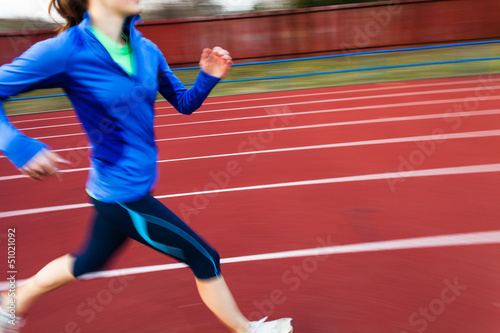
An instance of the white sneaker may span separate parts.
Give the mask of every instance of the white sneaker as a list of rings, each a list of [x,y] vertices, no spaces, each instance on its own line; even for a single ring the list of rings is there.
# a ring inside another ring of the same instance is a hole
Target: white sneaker
[[[24,322],[20,319],[22,318],[16,317],[15,319],[11,319],[9,315],[4,311],[0,308],[0,333],[15,333],[20,332],[20,327],[24,326]]]
[[[250,322],[249,329],[248,333],[293,333],[293,323],[292,318],[284,318],[268,322],[264,321],[268,318],[266,317],[261,320],[256,322]]]
[[[0,333],[15,333],[20,332],[20,328],[25,324],[24,320],[18,317],[14,317],[14,319],[6,312],[0,307]],[[2,304],[3,298],[0,292],[0,305]]]

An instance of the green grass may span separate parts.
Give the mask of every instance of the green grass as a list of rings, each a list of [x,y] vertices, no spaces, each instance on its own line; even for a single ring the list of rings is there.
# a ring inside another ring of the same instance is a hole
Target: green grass
[[[333,74],[271,80],[230,83],[219,83],[210,96],[231,95],[308,88],[406,80],[473,75],[492,73],[500,73],[500,60],[477,62],[435,65]],[[439,49],[424,50],[383,54],[365,55],[337,58],[301,61],[293,62],[234,67],[225,80],[229,80],[268,77],[372,67],[390,66],[408,64],[489,57],[500,57],[500,44],[487,44],[476,46],[467,46]],[[72,107],[66,97],[52,98],[5,102],[4,106],[8,115],[71,109]],[[176,75],[185,83],[195,82],[198,70],[176,71]],[[50,95],[64,93],[59,89],[33,91],[18,97],[31,96]]]

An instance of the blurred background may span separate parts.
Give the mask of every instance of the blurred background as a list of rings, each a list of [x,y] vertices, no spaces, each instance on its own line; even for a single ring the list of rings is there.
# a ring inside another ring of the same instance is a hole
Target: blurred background
[[[500,220],[500,128],[500,84],[500,0],[404,0],[382,1],[338,0],[208,0],[162,1],[143,0],[143,21],[137,28],[158,46],[185,87],[191,87],[198,74],[197,62],[204,47],[220,46],[230,51],[236,63],[200,110],[188,118],[180,115],[158,95],[156,127],[162,178],[155,194],[213,244],[225,258],[238,258],[222,266],[244,313],[252,318],[294,316],[298,333],[500,333],[500,232],[497,225]],[[33,184],[18,173],[6,158],[0,157],[0,226],[18,228],[19,279],[27,278],[47,262],[74,249],[84,236],[91,211],[84,188],[88,165],[88,143],[62,90],[39,90],[11,98],[3,104],[14,125],[28,135],[42,140],[74,164],[59,178]],[[201,303],[188,270],[172,268],[169,259],[134,242],[103,272],[112,279],[97,279],[52,292],[30,312],[28,333],[66,332],[219,333],[225,330]],[[59,17],[47,14],[48,0],[0,0],[0,65],[9,62],[37,42],[54,36]],[[247,256],[305,250],[309,254],[273,260],[239,259]],[[242,168],[222,186],[218,180],[235,162]],[[91,312],[88,305],[97,298],[102,306]],[[118,280],[125,287],[111,295]],[[334,250],[325,256],[317,256],[324,249]],[[148,273],[136,274],[135,267]],[[202,192],[215,187],[215,193]]]
[[[473,59],[499,57],[499,43],[409,50],[402,52],[367,53],[366,51],[389,50],[454,43],[488,41],[499,37],[500,22],[497,18],[500,2],[491,0],[405,0],[391,1],[330,0],[286,0],[278,1],[256,0],[206,0],[172,1],[143,0],[143,22],[138,29],[158,45],[172,68],[189,68],[175,72],[185,84],[193,83],[198,71],[189,67],[196,66],[202,48],[218,45],[229,50],[238,65],[252,62],[252,66],[236,66],[226,79],[231,80],[258,79],[251,81],[240,81],[236,84],[219,85],[212,94],[221,95],[351,84],[498,72],[499,61],[463,61]],[[11,1],[1,0],[0,20],[0,65],[10,61],[36,42],[52,36],[58,20],[57,13],[47,14],[48,0],[24,0],[21,6]],[[46,101],[18,100],[9,102],[5,105],[9,114],[30,113],[35,103],[38,111],[66,109],[70,107],[66,98],[56,97]],[[332,71],[346,71],[339,74],[309,75],[307,80],[302,79],[301,74],[325,73]],[[60,90],[32,93],[27,96],[46,95],[59,95]],[[298,61],[261,63],[263,61],[304,58],[310,59]],[[311,57],[338,55],[330,58],[311,59]],[[440,62],[439,64],[413,66],[408,65]]]
[[[142,0],[143,13],[142,17],[146,21],[162,19],[211,16],[229,14],[245,13],[269,10],[279,10],[345,4],[382,1],[380,0],[280,0],[276,1],[268,0],[187,0],[183,1],[179,0]],[[34,25],[35,21],[40,27],[52,27],[51,20],[61,21],[55,12],[52,18],[47,12],[49,0],[27,0],[23,1],[23,6],[19,6],[12,2],[7,0],[2,0],[0,3],[2,7],[0,31],[19,31],[24,29],[25,20],[31,20]]]

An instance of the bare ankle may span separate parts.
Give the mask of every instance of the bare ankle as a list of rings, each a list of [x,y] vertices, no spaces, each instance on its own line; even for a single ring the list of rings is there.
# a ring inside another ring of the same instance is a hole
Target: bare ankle
[[[2,311],[6,311],[6,304],[4,303],[8,303],[8,295],[6,291],[2,291],[4,292],[0,292],[0,300],[1,300],[0,304],[0,308]]]
[[[246,333],[248,332],[250,327],[249,326],[249,322],[248,322],[244,324],[245,325],[238,328],[238,329],[233,332],[237,333]]]

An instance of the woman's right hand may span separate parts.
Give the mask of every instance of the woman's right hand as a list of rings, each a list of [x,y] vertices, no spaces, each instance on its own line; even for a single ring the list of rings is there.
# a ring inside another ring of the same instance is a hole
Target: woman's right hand
[[[32,179],[37,180],[42,180],[49,176],[57,175],[59,171],[58,164],[65,164],[69,166],[70,162],[64,159],[57,154],[46,149],[42,149],[42,150],[32,157],[24,166],[18,170]]]

